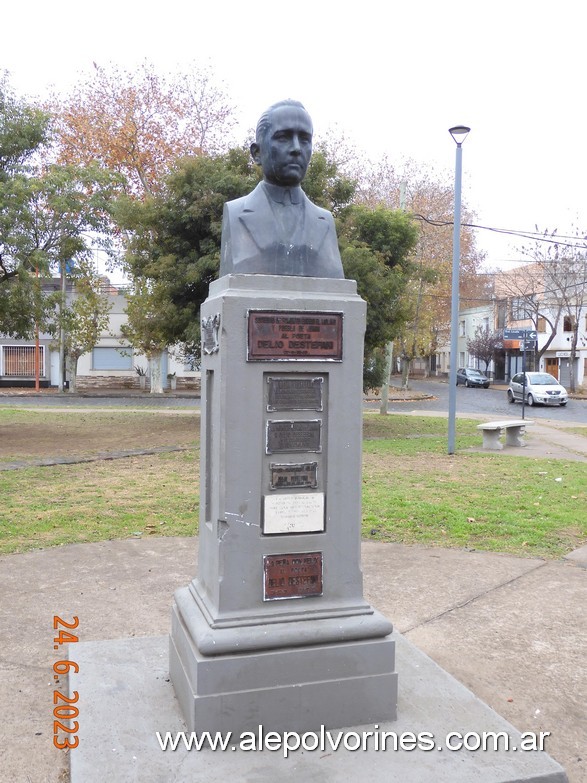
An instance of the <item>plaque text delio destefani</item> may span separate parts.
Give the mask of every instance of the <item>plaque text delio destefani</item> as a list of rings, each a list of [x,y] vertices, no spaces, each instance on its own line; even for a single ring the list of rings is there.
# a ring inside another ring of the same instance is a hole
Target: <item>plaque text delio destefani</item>
[[[248,350],[247,359],[251,361],[266,360],[329,360],[342,361],[342,313],[338,312],[274,311],[265,311],[251,310],[248,314]]]

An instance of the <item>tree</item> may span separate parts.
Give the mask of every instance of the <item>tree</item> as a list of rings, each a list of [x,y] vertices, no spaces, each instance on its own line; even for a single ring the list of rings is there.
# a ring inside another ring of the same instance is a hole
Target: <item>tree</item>
[[[499,331],[492,331],[480,325],[476,330],[473,338],[467,340],[467,349],[470,355],[479,360],[484,362],[485,366],[485,372],[487,375],[490,362],[494,359],[497,353],[503,349],[503,334]]]
[[[55,117],[56,143],[58,161],[86,165],[97,160],[104,168],[123,174],[126,194],[139,198],[159,192],[166,176],[180,156],[216,153],[225,148],[234,123],[233,110],[221,88],[215,85],[210,71],[193,65],[187,72],[168,77],[157,73],[152,65],[146,61],[133,73],[111,65],[107,68],[94,64],[94,71],[81,79],[71,94],[63,96],[54,95],[47,107]]]
[[[163,393],[161,370],[161,362],[163,353],[169,343],[166,330],[167,322],[166,315],[172,306],[165,295],[164,288],[142,277],[136,277],[127,296],[127,304],[126,313],[129,321],[121,326],[122,335],[132,346],[146,356],[149,363],[150,387],[150,393]]]
[[[575,368],[581,319],[587,300],[587,236],[574,228],[574,237],[570,239],[559,239],[557,231],[546,230],[532,245],[522,247],[520,251],[533,260],[521,268],[501,274],[497,282],[499,294],[509,300],[510,321],[530,321],[535,329],[547,332],[547,338],[538,351],[538,359],[549,349],[562,324],[571,335],[569,339],[570,363],[570,391],[576,391]]]
[[[407,385],[411,360],[417,356],[430,357],[437,353],[439,347],[448,342],[450,331],[454,189],[452,180],[429,171],[424,171],[413,161],[406,162],[401,169],[393,165],[386,157],[376,163],[362,163],[358,198],[370,206],[381,204],[393,209],[403,208],[419,225],[418,241],[412,256],[412,273],[410,283],[405,286],[402,305],[406,320],[399,336],[403,383]],[[484,256],[476,247],[474,232],[470,225],[474,222],[474,214],[463,204],[462,211],[463,219],[461,237],[460,300],[471,306],[486,299],[485,278],[477,273]]]
[[[215,85],[210,71],[193,66],[188,72],[166,77],[155,72],[154,66],[146,62],[133,74],[113,66],[106,68],[95,65],[93,73],[82,80],[70,95],[53,97],[49,107],[56,116],[57,152],[59,161],[82,163],[98,161],[101,166],[119,173],[123,178],[123,196],[117,206],[118,228],[122,230],[120,238],[125,249],[126,269],[133,281],[128,313],[137,347],[144,344],[150,356],[152,378],[151,391],[161,389],[160,368],[161,349],[159,334],[167,334],[172,344],[178,334],[192,347],[199,342],[199,332],[193,322],[202,298],[198,292],[194,306],[191,298],[199,287],[198,276],[202,275],[205,287],[214,276],[215,262],[201,246],[193,251],[183,245],[187,254],[171,258],[167,245],[167,222],[175,220],[166,199],[169,194],[177,210],[177,222],[172,230],[185,234],[181,221],[199,221],[190,204],[185,204],[181,191],[190,186],[182,180],[184,169],[174,174],[178,160],[190,155],[198,176],[197,159],[206,167],[207,156],[226,148],[234,122],[233,111],[222,89]],[[156,326],[163,318],[155,306],[164,300],[174,306],[165,308],[168,320]],[[176,189],[166,184],[169,176],[179,178]],[[150,318],[141,318],[140,306],[145,306]]]
[[[158,311],[151,310],[151,316],[160,322],[159,330],[165,337],[166,345],[185,344],[189,353],[199,341],[199,307],[208,295],[209,284],[218,276],[223,205],[227,201],[249,193],[259,180],[260,174],[250,161],[248,150],[236,149],[222,156],[184,158],[168,177],[164,192],[140,202],[127,198],[119,199],[116,212],[117,220],[130,236],[126,260],[127,269],[140,292],[156,292]]]
[[[43,259],[24,257],[15,252],[18,237],[27,221],[27,212],[29,197],[27,178],[32,168],[30,161],[38,148],[47,141],[49,119],[46,114],[28,105],[16,97],[9,84],[8,76],[5,72],[0,78],[0,332],[14,337],[26,337],[32,332],[35,313],[40,313],[43,304],[30,272],[35,270],[35,263],[41,263]]]
[[[382,206],[371,209],[364,205],[355,205],[344,209],[338,221],[339,241],[345,276],[357,280],[358,294],[367,301],[367,325],[365,337],[364,382],[365,389],[379,387],[384,383],[385,364],[383,354],[385,343],[394,339],[398,335],[406,317],[403,295],[412,270],[410,257],[418,238],[418,229],[412,220],[402,211],[388,209]]]
[[[522,247],[519,251],[532,260],[515,269],[500,273],[496,278],[496,294],[509,309],[509,322],[527,321],[538,331],[546,334],[546,338],[538,350],[537,359],[541,358],[548,350],[563,325],[565,332],[569,332],[570,374],[569,384],[571,392],[575,392],[576,380],[575,371],[580,325],[587,299],[587,236],[574,228],[574,236],[564,239],[558,238],[558,232],[547,230],[530,245]]]
[[[40,155],[48,141],[49,125],[45,114],[16,100],[3,82],[0,86],[0,332],[19,337],[31,336],[34,324],[48,326],[53,299],[40,296],[35,279],[37,273],[44,276],[64,262],[75,257],[82,259],[89,254],[89,231],[103,237],[104,246],[108,246],[108,237],[102,233],[107,225],[115,178],[111,173],[96,166],[42,165]]]
[[[102,290],[102,279],[96,272],[91,264],[87,262],[78,263],[76,271],[74,294],[72,299],[68,305],[61,313],[59,323],[64,332],[64,343],[70,374],[69,392],[76,392],[77,367],[79,358],[84,354],[92,350],[98,342],[102,334],[108,327],[111,304]]]

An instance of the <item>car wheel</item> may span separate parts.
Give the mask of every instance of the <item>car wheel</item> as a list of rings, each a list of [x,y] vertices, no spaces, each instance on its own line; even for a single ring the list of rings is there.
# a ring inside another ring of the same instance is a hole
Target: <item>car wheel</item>
[[[507,394],[507,398],[509,403],[513,403],[515,402],[515,398],[512,391],[508,389]]]
[[[467,381],[465,381],[465,388],[469,388],[470,386],[469,382]]]
[[[535,402],[532,394],[528,394],[527,401],[528,406],[530,406],[530,407],[534,406]]]

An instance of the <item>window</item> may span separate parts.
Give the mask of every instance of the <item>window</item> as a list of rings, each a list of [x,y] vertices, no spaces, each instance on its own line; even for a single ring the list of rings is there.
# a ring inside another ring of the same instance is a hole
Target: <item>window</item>
[[[507,304],[506,301],[500,300],[497,304],[497,329],[500,330],[506,327]]]
[[[92,370],[133,370],[133,356],[131,347],[124,348],[106,347],[95,347],[92,352]]]
[[[465,326],[465,321],[463,320],[459,322],[459,336],[464,337],[466,333]]]
[[[2,360],[3,375],[13,377],[35,377],[35,360],[36,346],[2,346]],[[39,371],[41,376],[45,375],[44,369],[45,365],[45,346],[39,346]]]
[[[537,320],[537,331],[541,333],[545,333],[546,331],[546,319],[541,317],[540,316]]]
[[[570,316],[564,316],[563,323],[563,332],[573,332],[575,327],[575,319]]]
[[[527,296],[529,297],[517,298],[511,299],[511,319],[515,321],[531,318],[534,310],[533,304],[534,296]]]

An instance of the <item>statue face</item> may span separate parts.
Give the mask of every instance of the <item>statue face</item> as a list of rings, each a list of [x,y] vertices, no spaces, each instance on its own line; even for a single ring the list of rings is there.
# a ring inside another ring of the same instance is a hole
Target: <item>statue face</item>
[[[271,111],[270,124],[260,144],[251,145],[253,160],[262,166],[265,179],[273,184],[284,186],[299,185],[305,176],[310,161],[312,150],[312,125],[309,115],[303,110],[294,106],[283,106]]]

